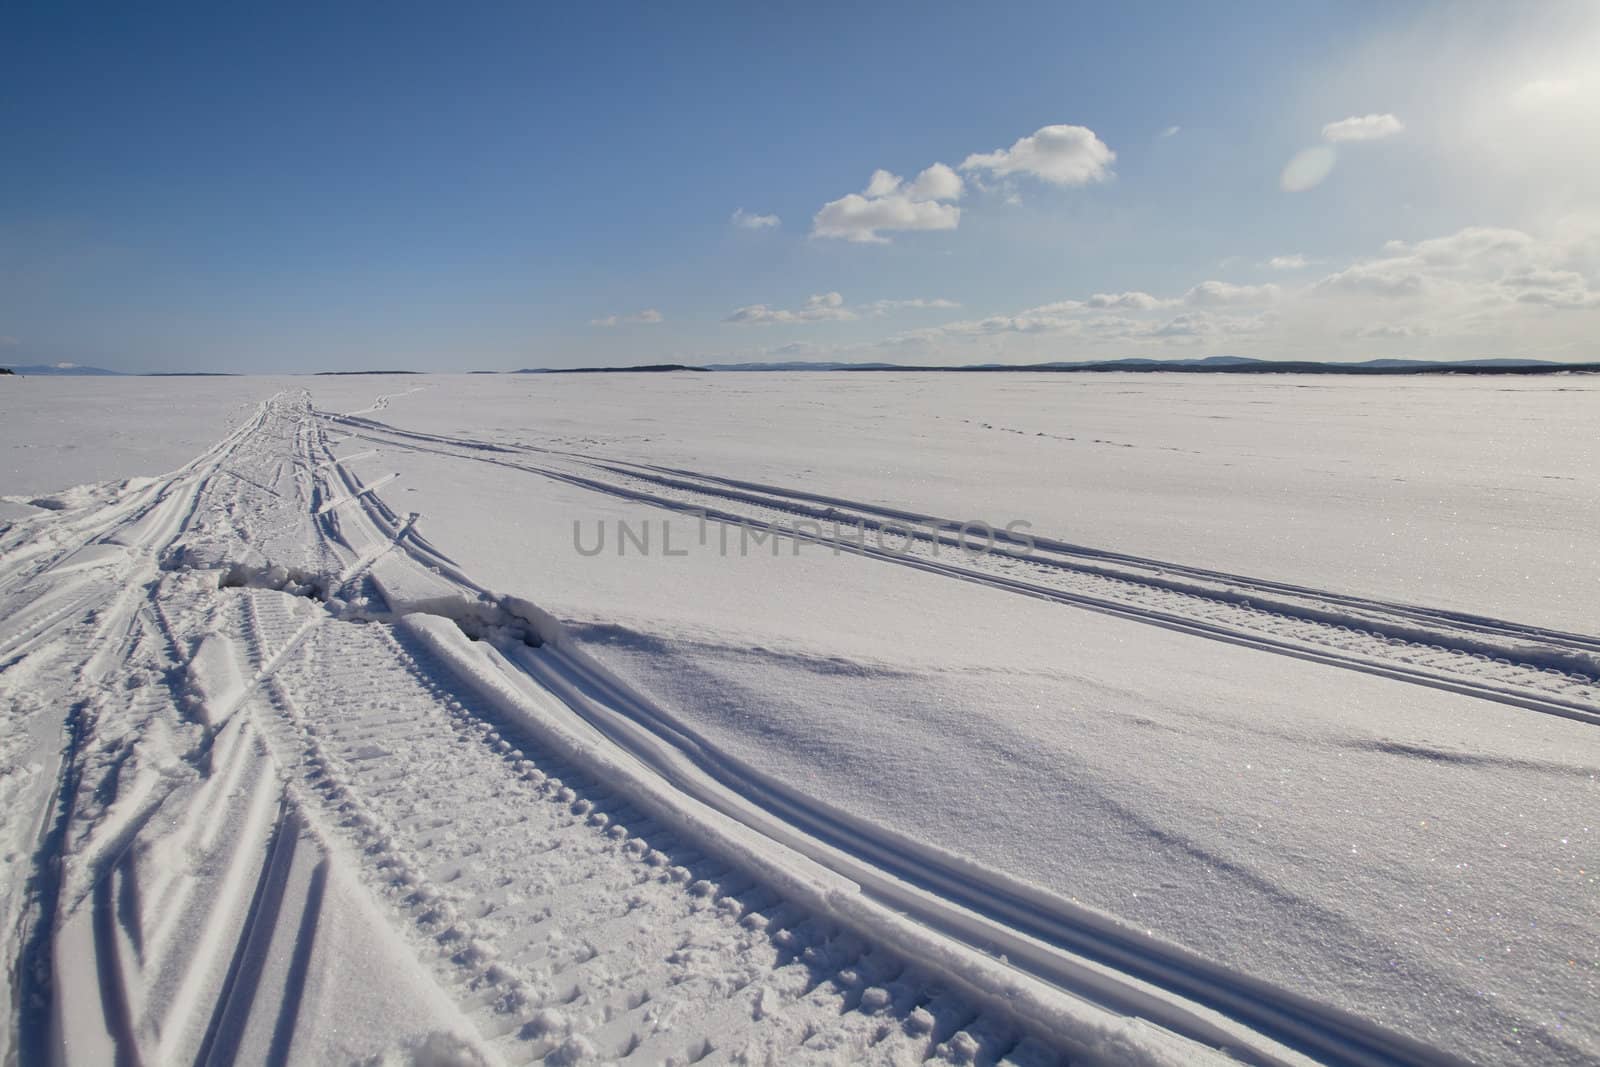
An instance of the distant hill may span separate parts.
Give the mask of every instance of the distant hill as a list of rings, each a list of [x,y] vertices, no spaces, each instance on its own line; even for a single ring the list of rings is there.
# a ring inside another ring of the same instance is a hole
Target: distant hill
[[[705,369],[717,371],[756,371],[763,370],[861,372],[886,371],[964,373],[1084,373],[1107,372],[1170,373],[1389,375],[1397,374],[1462,375],[1573,373],[1600,373],[1600,362],[1570,363],[1525,359],[1485,359],[1454,361],[1383,359],[1354,362],[1268,360],[1233,356],[1212,356],[1192,359],[1160,359],[1136,357],[1099,361],[1061,361],[1027,364],[992,364],[939,366],[868,363],[830,363],[712,364]]]
[[[711,371],[800,371],[885,370],[902,369],[898,365],[886,363],[810,362],[806,361],[767,362],[755,362],[710,364],[696,369]]]
[[[9,371],[22,376],[123,376],[122,372],[65,362],[55,364],[43,365],[10,366]]]
[[[631,373],[646,372],[651,373],[685,371],[690,372],[704,372],[709,368],[677,364],[654,364],[623,367],[542,368],[527,368],[511,372],[519,374],[603,373]]]

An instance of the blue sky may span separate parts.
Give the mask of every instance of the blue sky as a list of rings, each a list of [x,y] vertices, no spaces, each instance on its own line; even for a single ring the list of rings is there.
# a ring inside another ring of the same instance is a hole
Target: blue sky
[[[1217,354],[1346,359],[1380,356],[1600,358],[1600,18],[1594,5],[1351,4],[1059,5],[470,6],[396,5],[105,7],[29,4],[9,9],[0,50],[0,364],[71,361],[129,370],[469,369],[796,358],[939,363]],[[867,228],[885,217],[916,228]]]

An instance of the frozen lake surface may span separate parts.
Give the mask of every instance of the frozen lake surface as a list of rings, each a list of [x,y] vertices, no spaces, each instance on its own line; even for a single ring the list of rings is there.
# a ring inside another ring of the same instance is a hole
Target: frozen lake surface
[[[1591,1061],[1600,1054],[1600,832],[1600,454],[1600,384],[1588,377],[1363,379],[1280,376],[755,373],[191,379],[44,379],[0,385],[1,462],[0,665],[7,928],[39,932],[6,941],[23,1058],[49,1044],[48,1005],[70,1000],[77,1055],[131,1048],[153,1061],[225,1047],[308,1058],[437,1046],[493,1059],[770,1055],[782,1058],[1184,1062],[1224,1046],[1266,1062]],[[249,945],[273,945],[272,964],[238,989]],[[322,1009],[297,1004],[308,979]]]

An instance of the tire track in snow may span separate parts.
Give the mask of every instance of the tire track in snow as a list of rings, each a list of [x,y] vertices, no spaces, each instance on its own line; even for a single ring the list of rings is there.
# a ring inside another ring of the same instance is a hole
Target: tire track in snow
[[[936,896],[917,924],[895,910],[910,900],[882,888],[905,875],[882,871],[873,894],[692,795],[692,758],[666,776],[645,767],[672,754],[563,732],[597,712],[552,678],[513,663],[530,639],[550,636],[532,612],[477,587],[335,460],[303,399],[266,404],[238,443],[241,478],[219,478],[216,463],[200,468],[128,536],[127,582],[168,565],[163,580],[121,586],[129,610],[154,597],[155,626],[110,612],[98,632],[125,635],[92,653],[106,679],[149,657],[152,665],[195,655],[187,640],[215,625],[244,639],[243,694],[205,709],[221,720],[208,760],[176,768],[185,778],[165,803],[188,821],[161,846],[188,842],[232,872],[227,892],[156,891],[170,866],[131,847],[152,824],[116,768],[143,766],[125,747],[92,764],[70,752],[63,796],[88,800],[62,808],[44,854],[74,854],[72,842],[99,842],[88,934],[50,922],[40,929],[49,955],[108,975],[107,1058],[157,1049],[157,1062],[241,1048],[246,1024],[267,1054],[289,1055],[303,1013],[290,987],[303,984],[320,928],[322,855],[354,858],[372,890],[410,921],[412,941],[486,1034],[512,1056],[556,1062],[594,1053],[638,1062],[728,1060],[744,1053],[789,1060],[1051,1062],[1064,1050],[1104,1061],[1191,1061],[1208,1050],[1089,1004],[1114,984],[1127,996],[1164,996],[1161,990],[1117,974],[1061,982],[1073,995],[1039,985],[1027,970],[984,955],[1010,926],[957,921],[963,904]],[[380,593],[416,580],[427,595],[380,615],[328,595],[343,574]],[[1189,1016],[1236,1037],[1239,1054],[1259,1062],[1287,1062],[1282,1050],[1202,1011]],[[249,574],[280,574],[304,596],[253,587],[217,588],[232,554]],[[1395,1041],[1372,1049],[1333,1047],[1333,1062],[1405,1062],[1420,1058]],[[283,795],[320,847],[291,849],[272,819]],[[117,1012],[120,976],[140,971],[150,980],[139,1003]],[[625,715],[649,718],[592,675],[577,680]],[[155,706],[124,724],[136,742],[145,718],[184,721],[176,707]],[[249,970],[263,940],[273,948],[273,978]],[[239,831],[216,835],[204,818],[222,809]],[[787,810],[789,839],[804,846],[806,820]],[[175,935],[194,921],[209,931],[196,947]],[[278,494],[287,460],[299,500]],[[78,719],[86,745],[102,724]],[[278,791],[275,766],[289,773],[288,794]],[[248,751],[259,736],[276,758]]]
[[[1457,1063],[1449,1054],[1360,1018],[1210,963],[1193,952],[1126,930],[1121,924],[993,872],[843,816],[729,760],[699,739],[665,723],[667,717],[575,650],[564,649],[558,640],[553,647],[509,650],[532,694],[553,694],[567,709],[689,796],[861,884],[879,912],[863,928],[887,922],[890,915],[909,917],[920,929],[984,953],[1003,953],[1009,964],[1057,989],[1068,989],[1115,1012],[1149,1018],[1202,1044],[1226,1048],[1247,1060],[1275,1061],[1280,1053],[1241,1032],[1235,1020],[1328,1063]],[[395,516],[369,495],[365,513],[380,533],[394,526]],[[501,693],[499,704],[518,703],[479,669],[462,675]],[[524,721],[537,721],[541,712],[524,708]],[[423,567],[434,563],[411,547]],[[639,728],[659,730],[652,739]]]
[[[1591,723],[1600,723],[1600,638],[1557,632],[1488,618],[1382,602],[1087,549],[1045,537],[1035,537],[1036,551],[1025,556],[997,530],[996,550],[983,556],[963,555],[957,534],[934,535],[906,524],[960,529],[955,521],[730,480],[637,465],[625,466],[532,448],[520,449],[398,430],[370,420],[354,420],[359,435],[387,444],[503,466],[615,497],[725,524],[778,524],[781,536],[1040,599],[1051,600],[1229,643],[1446,690]],[[848,524],[880,538],[829,535],[822,523]],[[502,456],[535,451],[568,467],[543,466]],[[941,559],[941,551],[961,554],[961,564]],[[883,537],[905,541],[905,547],[883,547]]]
[[[941,1044],[1012,1055],[1011,1063],[1053,1060],[1013,1028],[986,1019],[983,1039],[970,1032],[981,1016],[958,999],[932,992],[930,978],[790,907],[766,889],[653,822],[617,793],[498,721],[491,708],[457,691],[444,665],[376,625],[326,628],[295,666],[278,673],[285,701],[314,742],[306,767],[357,834],[356,848],[376,850],[378,884],[436,945],[442,971],[453,974],[482,1029],[514,1061],[593,1049],[602,1058],[644,1063],[744,1050],[921,1059]],[[282,594],[251,590],[265,612]],[[332,661],[355,670],[328,671]]]
[[[908,998],[902,993],[893,994],[874,986],[851,991],[848,987],[863,982],[862,973],[848,966],[837,980],[808,982],[807,995],[815,995],[819,989],[842,987],[847,1000],[853,1000],[866,1021],[857,1024],[870,1032],[856,1045],[860,1050],[873,1049],[872,1058],[900,1058],[895,1050],[897,1040],[911,1040],[920,1050],[915,1058],[921,1058],[931,1048],[950,1054],[958,1060],[975,1056],[989,1062],[1008,1052],[1015,1062],[1050,1060],[1037,1040],[1024,1038],[1013,1026],[968,1008],[954,1009],[962,1000],[937,993]],[[583,772],[568,769],[553,782],[544,768],[570,766],[561,755],[552,756],[547,751],[532,767],[523,762],[526,771],[548,792],[553,790],[556,801],[575,815],[585,816],[587,825],[608,831],[606,837],[614,840],[628,835],[617,827],[613,814],[595,809],[596,800],[577,794],[572,787],[573,780],[583,781]],[[679,901],[710,897],[718,913],[738,918],[741,893],[718,897],[718,882],[710,878],[691,877],[691,869],[683,864],[704,858],[690,845],[687,854],[672,857],[684,861],[672,864],[662,850],[628,838],[629,844],[623,847],[643,856],[647,865],[666,865],[668,883],[687,883],[690,892],[686,895],[678,888],[671,896]],[[403,541],[398,535],[404,528],[395,514],[387,509],[374,494],[361,496],[362,511],[347,513],[347,520],[363,516],[374,525],[373,532],[364,535],[355,530],[337,529],[340,536],[356,535],[347,552],[359,554],[358,544],[396,544],[405,549],[405,555],[417,555],[423,567],[436,568],[443,561],[424,544],[413,538]],[[608,1031],[600,1037],[622,1036],[616,1053],[639,1057],[646,1062],[672,1051],[665,1047],[657,1047],[665,1037],[653,1041],[636,1033],[612,1034]],[[354,750],[354,758],[341,775],[370,770],[373,762],[392,750],[383,746],[369,747],[372,734],[364,731],[358,738],[345,740],[351,744],[361,743]],[[396,780],[412,790],[419,781],[473,782],[493,778],[481,771],[477,774],[396,776]],[[430,732],[413,724],[379,716],[377,729],[400,729],[400,736],[412,739],[430,736]],[[725,1044],[730,1038],[724,1033],[691,1042],[687,1057],[690,1061]],[[630,1010],[657,1000],[654,995],[644,998],[630,992],[620,1005],[614,1002],[603,1009],[603,1018],[623,1006]],[[766,991],[761,993],[751,1019],[773,1018],[773,995]],[[899,1004],[909,1013],[901,1027],[886,1025],[880,1014]],[[771,935],[779,947],[796,945],[796,934],[775,928]],[[348,789],[341,785],[336,790],[336,796],[351,799],[357,797],[370,798],[375,790]],[[814,1042],[828,1032],[808,1023],[798,1037]],[[404,884],[409,885],[415,872],[402,853],[393,863],[405,871]],[[339,657],[344,662],[370,664],[381,656],[345,654]],[[627,800],[613,801],[604,795],[607,791],[602,788],[598,803],[621,802],[623,818],[633,818]],[[751,917],[743,926],[765,932],[769,924],[765,917]],[[567,908],[580,907],[585,894],[568,892],[563,895]],[[493,712],[485,708],[469,718],[480,731],[488,729],[481,721]],[[345,636],[348,627],[337,627],[331,635],[324,635],[320,640],[351,640]],[[363,690],[393,694],[396,690],[396,684],[365,686]],[[804,957],[813,963],[817,955],[816,946],[800,943]],[[458,685],[448,706],[458,709],[465,692]],[[355,490],[359,485],[335,468],[347,490]],[[436,667],[424,673],[431,678],[448,677],[450,672]],[[719,867],[713,867],[711,873],[717,878],[725,878],[726,856]],[[509,743],[502,737],[490,736],[496,747],[504,751]],[[394,702],[385,700],[388,717],[396,713]],[[771,890],[761,889],[758,884],[751,892],[770,897]],[[274,680],[277,685],[287,684],[291,676],[284,674]],[[332,721],[349,723],[353,716],[341,714]],[[326,768],[327,756],[320,754],[316,757],[320,768]],[[816,925],[821,921],[797,918],[789,921]],[[481,592],[472,587],[461,591],[469,597]],[[935,1017],[929,1005],[937,1007],[940,1014]],[[675,835],[665,830],[670,845]],[[436,843],[430,841],[429,854],[433,854]],[[361,630],[387,629],[374,625]],[[827,1013],[830,1017],[839,1013],[836,1008]],[[439,810],[453,810],[453,806],[446,805]],[[899,964],[894,971],[904,970],[904,964]],[[805,1049],[795,1049],[796,1054],[805,1054]],[[452,881],[462,876],[458,869]],[[961,1017],[951,1019],[952,1010]],[[536,1018],[534,1031],[541,1029]],[[525,753],[517,750],[516,755],[521,758]],[[594,940],[604,942],[608,938],[600,937]],[[513,954],[501,959],[516,958]],[[270,593],[255,594],[270,597]]]
[[[239,931],[250,897],[271,889],[280,921],[298,930],[287,985],[305,977],[320,916],[324,863],[290,875],[291,903],[264,863],[272,832],[272,810],[293,812],[259,737],[231,701],[195,691],[191,639],[218,606],[217,576],[192,573],[173,545],[200,537],[210,517],[241,521],[292,505],[274,486],[288,456],[264,431],[272,405],[266,403],[245,425],[169,478],[135,508],[116,500],[29,556],[45,563],[13,577],[4,590],[18,602],[44,601],[52,613],[10,633],[9,659],[0,668],[0,688],[40,690],[36,719],[55,702],[65,707],[64,748],[54,770],[34,778],[55,781],[54,801],[38,804],[38,834],[21,904],[7,892],[7,988],[16,1026],[0,1027],[0,1055],[6,1062],[165,1063],[190,1061],[197,1052],[227,960],[254,952],[270,923]],[[234,997],[228,1022],[210,1038],[284,1060],[304,1028],[296,989],[273,989],[259,999]],[[272,1009],[269,1035],[242,1047],[230,1026]],[[94,543],[119,546],[102,565],[83,568],[71,557]],[[271,662],[241,692],[270,677]],[[317,848],[296,853],[315,860]]]

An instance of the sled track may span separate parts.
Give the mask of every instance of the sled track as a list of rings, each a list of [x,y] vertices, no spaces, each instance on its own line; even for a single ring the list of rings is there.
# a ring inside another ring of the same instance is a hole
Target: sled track
[[[988,1062],[1053,1062],[1049,1049],[1001,1020],[988,1018],[880,948],[816,918],[654,821],[630,801],[503,721],[489,705],[457,689],[450,670],[426,649],[381,625],[327,627],[275,679],[272,699],[282,716],[272,729],[286,749],[301,741],[300,774],[332,824],[370,862],[369,881],[415,928],[440,977],[507,1061],[525,1062],[590,1048],[602,1059],[643,1063],[713,1059],[715,1053],[921,1061],[946,1044]],[[283,594],[250,590],[251,610],[268,617],[283,617]],[[325,668],[329,661],[358,666],[335,674]],[[266,633],[285,633],[289,624],[263,623]]]
[[[407,627],[419,617],[444,623],[455,655],[479,645],[458,629],[507,621],[485,610],[390,611],[372,574],[432,576],[438,557],[331,457],[303,402],[275,401],[215,455],[157,492],[156,506],[84,526],[83,544],[118,532],[123,547],[66,606],[7,631],[10,652],[0,680],[79,677],[86,699],[72,720],[53,813],[44,822],[20,931],[28,950],[11,961],[14,1026],[0,1059],[226,1063],[252,1048],[276,1062],[302,1055],[303,994],[318,959],[331,883],[346,869],[397,918],[418,959],[505,1062],[856,1062],[1060,1063],[1084,1038],[1040,1029],[802,902],[637,803],[626,782],[608,781],[484,699]],[[155,726],[189,739],[175,764],[152,765],[140,741]],[[44,566],[23,579],[45,594],[76,576]],[[174,850],[195,859],[197,869],[160,860]],[[261,550],[285,549],[291,565],[274,564]]]
[[[1001,953],[1013,968],[1121,1014],[1149,1019],[1202,1044],[1227,1048],[1246,1061],[1277,1057],[1241,1039],[1234,1020],[1327,1063],[1453,1063],[1438,1050],[1210,963],[1178,947],[1137,934],[1116,922],[1009,878],[851,818],[761,775],[679,726],[585,656],[559,646],[511,649],[508,658],[543,692],[555,694],[568,709],[687,794],[861,885],[866,898],[942,937],[984,953]],[[392,529],[397,519],[370,496],[372,522]],[[593,487],[592,480],[549,469],[532,469],[535,473]],[[437,566],[440,558],[417,549],[419,561]],[[631,499],[649,498],[621,489]],[[696,773],[681,769],[686,758]]]
[[[1260,982],[1016,880],[845,815],[730,758],[569,644],[538,607],[484,590],[418,533],[416,515],[401,515],[334,453],[324,427],[334,420],[377,442],[480,460],[721,522],[840,518],[885,531],[906,513],[683,472],[401,432],[355,416],[317,416],[305,396],[280,396],[193,464],[127,498],[59,518],[47,550],[13,536],[0,547],[29,564],[0,594],[26,611],[0,632],[0,680],[75,677],[75,710],[23,923],[29,951],[11,964],[23,1055],[32,1058],[69,1033],[78,1059],[224,1063],[252,1048],[278,1060],[306,1055],[304,991],[319,962],[338,885],[354,883],[493,1053],[507,1062],[718,1062],[1189,1063],[1227,1056],[1246,1063],[1443,1064],[1454,1060],[1421,1042]],[[1014,553],[952,562],[953,539],[927,532],[903,554],[819,532],[795,536],[926,571],[1280,652],[1458,689],[1580,719],[1594,710],[1576,670],[1557,678],[1534,662],[1580,663],[1600,645],[1591,639],[1175,567],[1041,541],[1035,558]],[[1406,626],[1449,641],[1426,666],[1403,659],[1417,642],[1392,636]],[[153,759],[139,741],[154,726],[183,740],[174,759]],[[74,977],[101,991],[97,1003],[63,999]],[[1469,648],[1514,646],[1526,653],[1508,666]],[[1380,663],[1329,634],[1391,650]],[[1363,620],[1373,628],[1353,636],[1329,619]],[[172,850],[199,858],[193,868],[161,862]],[[1516,670],[1531,670],[1561,689],[1540,689]]]
[[[1600,725],[1600,638],[1454,612],[1362,598],[1086,548],[1035,534],[1029,551],[1020,537],[991,526],[994,547],[985,553],[963,551],[962,521],[675,469],[595,459],[565,452],[413,433],[368,420],[325,415],[370,441],[501,466],[711,522],[776,529],[794,551],[803,542],[1220,641],[1477,697]],[[967,542],[985,542],[983,533],[971,533]]]

